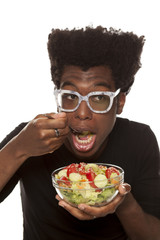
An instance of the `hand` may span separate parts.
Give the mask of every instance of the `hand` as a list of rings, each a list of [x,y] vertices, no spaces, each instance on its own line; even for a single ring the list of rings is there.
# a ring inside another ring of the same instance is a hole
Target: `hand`
[[[85,204],[80,204],[79,203],[78,208],[73,207],[60,198],[57,194],[55,198],[59,201],[59,205],[67,210],[72,215],[80,220],[92,220],[96,218],[103,217],[109,214],[114,213],[119,205],[124,201],[126,194],[128,194],[130,192],[131,188],[129,184],[125,183],[119,186],[119,192],[117,196],[108,204],[104,206],[100,207],[97,207],[89,206]]]
[[[20,151],[26,156],[26,158],[33,156],[38,156],[52,152],[59,148],[63,143],[66,137],[69,132],[69,129],[67,125],[67,120],[66,113],[62,112],[64,113],[58,113],[56,114],[52,113],[43,115],[39,115],[29,122],[26,126],[19,134],[16,138],[19,150]],[[56,136],[56,133],[54,129],[58,129],[59,133],[60,133],[59,137]]]

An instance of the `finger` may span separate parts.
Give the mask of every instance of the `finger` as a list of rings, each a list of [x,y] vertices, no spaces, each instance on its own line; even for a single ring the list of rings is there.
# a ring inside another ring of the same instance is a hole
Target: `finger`
[[[59,138],[60,137],[66,137],[69,133],[70,131],[68,127],[67,127],[63,129],[57,128],[59,129],[53,129],[54,131],[54,135]]]
[[[72,206],[68,204],[64,201],[63,200],[59,195],[55,195],[57,196],[55,197],[59,202],[59,206],[63,207],[65,209],[71,214],[75,217],[79,219],[80,220],[91,220],[95,219],[95,216],[92,216],[85,213],[77,208],[73,207]]]
[[[59,201],[61,201],[63,199],[57,194],[55,198]]]
[[[104,207],[105,206],[101,207],[95,207],[84,204],[80,204],[79,206],[78,204],[78,209],[79,209],[84,212],[84,213],[93,217],[93,216],[96,217],[94,216],[99,217],[103,217],[110,213],[110,211],[107,205],[107,208],[106,206]]]
[[[84,204],[81,204],[77,207],[81,210],[87,214],[98,217],[103,217],[107,215],[115,212],[117,207],[118,207],[123,200],[124,199],[124,195],[122,195],[118,194],[112,201],[104,206],[100,207],[95,207]]]
[[[131,186],[128,184],[126,183],[124,183],[120,185],[119,188],[119,194],[123,196],[127,194],[131,191]]]
[[[69,128],[67,127],[63,129],[57,129],[57,130],[59,134],[58,138],[57,135],[57,134],[55,130],[56,129],[40,129],[37,131],[36,131],[34,135],[38,138],[37,139],[43,142],[44,141],[48,141],[49,144],[53,144],[51,143],[55,141],[59,141],[61,140],[63,141],[67,136],[69,132]]]
[[[64,142],[64,138],[65,140],[64,136],[63,138],[61,138],[57,140],[55,139],[57,138],[52,139],[49,143],[49,141],[43,144],[45,145],[42,147],[43,151],[47,154],[48,153],[52,153],[60,147]]]
[[[78,219],[81,220],[91,220],[95,219],[95,217],[91,215],[89,215],[75,207],[74,207],[67,203],[63,200],[60,200],[58,204],[62,207],[72,215]]]
[[[39,114],[33,119],[39,119],[40,118],[45,119],[49,118],[45,115],[47,114]]]
[[[47,117],[49,119],[55,119],[62,118],[66,118],[66,116],[67,116],[65,112],[60,112],[62,113],[48,113],[44,114],[46,118]]]
[[[67,125],[67,118],[51,119],[45,118],[46,117],[42,118],[38,118],[33,120],[32,122],[34,127],[38,129],[52,129],[56,128],[61,129],[65,128]]]
[[[66,116],[67,116],[65,112],[63,112],[59,113],[52,114],[50,115],[54,117],[54,119],[62,118],[66,118]]]
[[[54,138],[59,139],[63,137],[66,137],[67,136],[69,132],[69,128],[67,127],[63,129],[57,128],[59,129],[53,129],[43,130],[44,136],[44,138]],[[57,132],[58,130],[58,134]]]

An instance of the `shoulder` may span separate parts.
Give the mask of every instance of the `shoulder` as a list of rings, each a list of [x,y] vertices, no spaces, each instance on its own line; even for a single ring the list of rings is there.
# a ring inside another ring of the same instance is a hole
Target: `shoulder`
[[[2,148],[14,137],[27,125],[27,122],[26,122],[19,124],[16,128],[5,137],[0,144],[0,150]]]
[[[117,118],[116,123],[114,129],[114,131],[118,133],[122,133],[123,137],[126,136],[130,137],[129,136],[131,135],[132,137],[145,136],[149,138],[155,138],[155,136],[149,125],[146,124],[133,121],[123,118]]]
[[[159,149],[157,140],[154,133],[148,125],[141,123],[140,123],[126,119],[121,118],[117,118],[115,125],[110,137],[111,141],[117,148],[121,150],[124,149],[125,152],[131,153],[135,155],[141,153],[146,154],[147,152],[151,152],[158,155],[159,153]]]
[[[126,129],[127,126],[127,129],[133,129],[142,130],[150,127],[149,126],[149,125],[142,123],[134,121],[128,120],[130,119],[122,118],[117,117],[115,126],[122,127],[120,128],[124,127]]]

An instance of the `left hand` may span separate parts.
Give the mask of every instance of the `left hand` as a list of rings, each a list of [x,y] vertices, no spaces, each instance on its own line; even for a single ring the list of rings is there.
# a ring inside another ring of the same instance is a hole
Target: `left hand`
[[[56,194],[56,198],[59,202],[59,206],[63,207],[64,208],[71,214],[75,217],[80,220],[92,220],[96,218],[103,217],[107,215],[115,212],[117,208],[123,201],[127,193],[128,195],[129,191],[130,193],[131,187],[129,184],[125,183],[119,186],[119,192],[117,196],[108,204],[104,206],[100,207],[95,207],[84,204],[80,204],[79,203],[78,208],[73,207],[69,204],[67,203],[63,200],[57,195]]]

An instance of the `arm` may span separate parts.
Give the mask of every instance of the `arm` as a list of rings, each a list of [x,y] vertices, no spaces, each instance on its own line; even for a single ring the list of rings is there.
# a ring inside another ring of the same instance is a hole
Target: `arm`
[[[77,218],[81,220],[93,220],[94,218],[103,217],[107,215],[112,213],[116,213],[123,227],[128,235],[130,240],[160,240],[160,220],[153,216],[154,215],[158,217],[160,216],[160,177],[159,172],[160,166],[159,149],[154,135],[149,128],[146,128],[144,134],[143,132],[142,138],[137,141],[137,145],[138,147],[133,150],[139,153],[138,158],[135,157],[134,161],[135,165],[135,169],[131,169],[134,179],[132,189],[135,199],[130,192],[129,184],[124,184],[119,187],[119,194],[112,202],[105,206],[97,208],[88,206],[83,204],[79,205],[77,209],[72,207],[65,202],[57,196],[56,197],[59,202],[59,205],[63,207],[70,213]],[[147,211],[151,213],[152,215],[146,213]],[[146,212],[142,210],[146,208]],[[125,189],[121,187],[124,185]],[[143,206],[143,209],[140,207]],[[137,200],[136,202],[135,197]]]
[[[26,159],[26,157],[21,150],[17,148],[18,144],[18,137],[14,137],[11,141],[7,143],[7,145],[0,150],[0,192],[6,184],[14,174],[16,171],[23,163]]]
[[[38,156],[52,152],[59,148],[63,143],[70,129],[67,126],[67,119],[65,113],[61,113],[59,114],[47,114],[47,116],[43,115],[39,115],[34,119],[27,124],[22,131],[5,145],[0,151],[0,192],[6,184],[18,169],[29,157],[34,156]],[[57,138],[55,134],[54,128],[58,128],[61,135]]]
[[[129,193],[124,200],[121,205],[117,208],[116,213],[130,239],[133,240],[139,239],[140,240],[159,240],[160,238],[160,220],[157,218],[144,212],[131,193]]]

